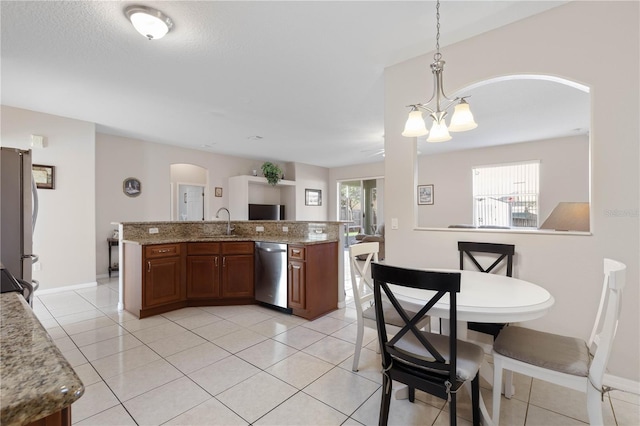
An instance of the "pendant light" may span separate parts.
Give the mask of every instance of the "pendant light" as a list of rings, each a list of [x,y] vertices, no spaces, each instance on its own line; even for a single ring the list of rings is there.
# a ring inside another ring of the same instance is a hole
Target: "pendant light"
[[[417,137],[429,134],[427,142],[444,142],[451,139],[449,132],[459,132],[471,130],[477,127],[465,97],[449,98],[445,95],[443,87],[443,71],[445,63],[440,52],[439,40],[440,36],[440,0],[436,4],[437,33],[436,38],[436,52],[434,56],[434,62],[430,65],[434,80],[434,91],[431,99],[424,103],[409,105],[411,109],[402,135],[406,137]],[[426,129],[426,125],[422,115],[423,111],[428,112],[433,121],[430,132]],[[449,127],[446,123],[447,110],[457,102]],[[442,106],[441,102],[449,102]],[[434,100],[434,105],[429,106]]]

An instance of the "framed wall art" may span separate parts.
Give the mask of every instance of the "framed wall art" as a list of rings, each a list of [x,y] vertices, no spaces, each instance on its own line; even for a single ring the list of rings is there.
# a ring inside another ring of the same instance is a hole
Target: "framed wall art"
[[[223,188],[221,187],[215,187],[215,189],[214,193],[215,197],[222,197],[223,192]]]
[[[434,184],[429,184],[427,185],[418,185],[417,190],[418,201],[418,205],[434,205]]]
[[[32,171],[35,182],[38,189],[55,189],[55,166],[40,165],[32,164]]]
[[[138,179],[133,177],[128,177],[123,182],[123,193],[129,197],[138,197],[141,193],[141,183]]]
[[[317,189],[305,189],[305,205],[310,206],[321,206],[322,204],[322,191]]]

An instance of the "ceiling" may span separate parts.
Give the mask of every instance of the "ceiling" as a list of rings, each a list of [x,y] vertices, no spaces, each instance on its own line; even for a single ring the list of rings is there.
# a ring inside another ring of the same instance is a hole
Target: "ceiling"
[[[226,1],[139,1],[1,1],[1,104],[97,123],[97,132],[261,160],[292,161],[327,167],[378,161],[383,147],[383,68],[435,49],[435,1]],[[568,129],[588,128],[588,115],[572,121],[547,106],[561,104],[564,111],[583,107],[572,104],[573,97],[542,81],[548,86],[489,87],[475,88],[470,102],[479,126],[474,135],[475,145],[463,134],[454,136],[459,144],[428,144],[419,140],[419,150],[424,153],[484,144],[520,140],[531,132],[559,124],[565,134]],[[565,3],[561,1],[444,1],[441,7],[441,46],[446,60],[445,46]],[[162,10],[174,20],[174,29],[162,40],[149,41],[135,31],[122,12],[130,4],[142,4]],[[549,115],[506,126],[515,122],[510,115],[526,108],[546,110]],[[429,94],[416,94],[416,102],[424,101]],[[496,109],[500,110],[502,118],[495,123]]]

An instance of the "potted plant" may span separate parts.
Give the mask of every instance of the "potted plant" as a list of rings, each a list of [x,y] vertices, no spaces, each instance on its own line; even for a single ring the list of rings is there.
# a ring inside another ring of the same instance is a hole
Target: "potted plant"
[[[264,175],[267,180],[268,184],[275,186],[280,180],[282,175],[282,171],[279,166],[270,162],[265,162],[261,167]]]

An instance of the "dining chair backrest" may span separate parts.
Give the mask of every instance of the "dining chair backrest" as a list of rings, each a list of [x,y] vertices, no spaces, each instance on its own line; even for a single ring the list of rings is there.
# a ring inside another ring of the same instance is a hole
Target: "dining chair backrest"
[[[367,242],[353,245],[349,247],[350,269],[351,281],[354,297],[354,301],[358,315],[361,316],[365,304],[373,299],[373,282],[371,278],[370,271],[371,264],[378,261],[379,242]],[[365,261],[359,261],[357,256],[366,256]]]
[[[427,271],[410,269],[378,264],[372,264],[372,274],[374,282],[374,296],[377,318],[384,318],[384,312],[382,308],[383,293],[393,306],[398,315],[403,319],[404,325],[392,338],[388,340],[384,321],[378,321],[378,336],[381,347],[383,370],[390,369],[394,359],[418,366],[447,376],[451,385],[456,383],[457,326],[456,297],[460,289],[460,273]],[[450,359],[446,360],[433,345],[417,327],[419,321],[442,298],[448,299],[450,320],[449,349]],[[432,290],[436,292],[413,317],[409,317],[396,297],[389,284],[426,290]],[[429,359],[414,356],[406,351],[399,349],[394,345],[408,333],[412,333],[430,355]],[[448,396],[443,386],[442,392],[433,394],[446,399]]]
[[[500,266],[503,261],[506,268],[506,276],[513,277],[513,258],[515,251],[515,245],[509,244],[474,242],[460,241],[458,244],[460,263],[460,270],[464,269],[464,263],[465,254],[478,270],[482,272],[490,273]],[[483,266],[478,260],[478,256],[473,254],[476,253],[498,255],[492,258],[493,262],[488,267]]]
[[[606,367],[608,362],[616,332],[620,314],[622,292],[626,282],[626,265],[620,262],[610,259],[604,258],[604,281],[599,306],[593,328],[589,339],[587,343],[591,354],[593,357],[589,370],[589,378],[591,382],[597,389],[601,389]]]

